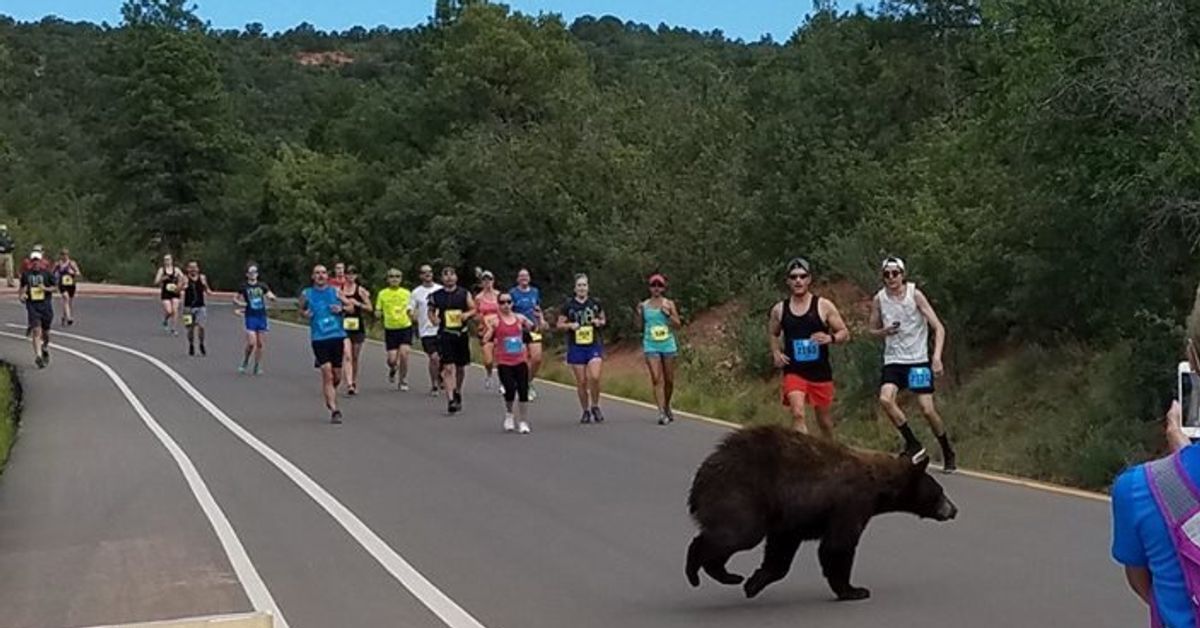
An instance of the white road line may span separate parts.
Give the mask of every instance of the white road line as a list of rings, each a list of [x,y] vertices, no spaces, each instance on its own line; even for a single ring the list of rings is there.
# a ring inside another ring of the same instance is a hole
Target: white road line
[[[123,352],[145,360],[170,377],[180,388],[237,437],[269,461],[336,520],[374,559],[423,604],[450,628],[485,628],[482,624],[441,591],[394,550],[349,509],[294,464],[241,426],[201,393],[183,376],[154,356],[122,345],[70,333],[56,332],[55,338],[68,338]]]
[[[287,623],[233,528],[201,476],[185,452],[149,412],[123,379],[107,364],[95,357],[68,347],[56,345],[53,350],[75,356],[96,366],[112,381],[144,423],[171,455],[216,534],[247,596],[256,610],[273,615],[275,628],[289,628]],[[26,336],[0,331],[1,336],[27,343]]]

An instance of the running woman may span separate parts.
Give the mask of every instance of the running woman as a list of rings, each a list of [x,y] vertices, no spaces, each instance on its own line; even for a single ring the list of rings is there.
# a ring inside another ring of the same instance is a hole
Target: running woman
[[[328,280],[329,285],[340,288],[346,283],[346,266],[344,262],[337,261],[334,265],[333,275]]]
[[[542,311],[540,293],[539,289],[531,284],[531,275],[529,270],[521,269],[517,275],[517,283],[509,292],[513,299],[513,310],[535,323],[534,329],[527,331],[525,339],[528,349],[528,360],[530,375],[530,401],[536,399],[536,391],[532,383],[536,378],[541,366],[543,357],[543,332],[547,325]]]
[[[441,379],[448,401],[447,412],[452,415],[462,409],[462,397],[461,392],[465,378],[466,367],[470,362],[470,341],[467,324],[476,314],[476,306],[470,291],[458,285],[457,271],[452,267],[446,267],[442,273],[443,288],[431,295],[428,308],[430,319],[438,324],[437,346],[441,357]]]
[[[193,260],[187,263],[184,282],[183,316],[183,323],[187,331],[189,357],[195,355],[195,342],[198,330],[200,352],[202,356],[206,354],[205,340],[206,306],[206,296],[211,290],[206,276],[201,273],[198,262]]]
[[[343,326],[343,309],[350,304],[338,288],[329,285],[327,268],[322,265],[315,265],[312,275],[312,286],[304,289],[298,301],[298,308],[304,318],[309,321],[311,345],[315,358],[314,365],[321,371],[323,395],[325,406],[330,412],[330,422],[336,424],[342,423],[342,414],[337,405],[337,389],[340,383],[344,356],[346,332]]]
[[[643,330],[643,351],[659,410],[658,425],[666,425],[674,421],[671,403],[673,393],[675,364],[678,348],[675,330],[682,326],[676,305],[664,296],[667,286],[666,277],[660,274],[654,274],[649,279],[650,298],[640,303],[637,309],[638,318]]]
[[[67,326],[72,326],[74,322],[74,299],[76,295],[77,282],[81,275],[81,271],[77,262],[71,258],[68,248],[61,248],[58,262],[54,265],[54,274],[63,302],[62,325]]]
[[[179,306],[181,287],[183,280],[183,273],[174,265],[173,258],[170,254],[165,254],[162,260],[162,265],[158,268],[155,278],[155,284],[160,287],[160,297],[163,313],[162,327],[164,332],[168,332],[172,335],[177,335],[176,325],[179,312]]]
[[[42,251],[34,250],[31,254],[20,275],[19,282],[20,289],[19,298],[25,305],[27,313],[27,334],[31,338],[36,366],[40,369],[48,365],[50,360],[49,347],[51,326],[54,319],[52,304],[52,291],[55,279],[49,265],[44,262]]]
[[[434,273],[432,267],[427,264],[421,266],[419,270],[421,284],[413,290],[412,297],[422,349],[426,353],[430,382],[430,395],[436,397],[441,387],[441,365],[440,354],[437,342],[439,331],[438,321],[431,319],[429,306],[431,295],[441,290],[442,286],[434,282]]]
[[[921,410],[940,445],[943,458],[943,469],[947,474],[956,471],[956,456],[934,402],[934,380],[944,373],[942,357],[946,334],[944,327],[925,295],[912,283],[906,281],[906,268],[903,259],[891,257],[884,260],[881,270],[884,286],[873,298],[869,324],[870,334],[885,341],[879,398],[880,404],[904,439],[903,457],[911,459],[925,450],[908,424],[904,411],[897,401],[897,392],[907,389],[916,396]],[[929,355],[929,328],[934,330],[934,345],[932,361]]]
[[[850,333],[836,306],[830,301],[813,294],[810,289],[812,278],[809,261],[796,257],[787,264],[786,269],[790,293],[789,298],[775,305],[770,312],[768,332],[775,366],[783,371],[782,386],[783,404],[790,408],[795,430],[806,433],[806,404],[813,407],[823,436],[831,441],[834,437],[834,421],[831,412],[835,389],[828,349],[830,344],[843,344],[849,341]]]
[[[413,339],[413,324],[412,320],[413,304],[411,292],[402,286],[403,274],[399,269],[391,268],[387,274],[387,286],[377,292],[375,309],[381,313],[385,337],[385,346],[387,354],[388,382],[395,383],[399,374],[399,391],[409,391],[407,380],[409,354]]]
[[[495,325],[499,312],[498,298],[500,293],[495,289],[495,277],[491,271],[480,271],[479,276],[482,286],[480,291],[475,295],[475,301],[478,317],[477,332],[480,338],[482,358],[482,362],[486,373],[484,383],[486,390],[493,390],[496,382],[494,374],[495,356],[495,344],[487,340],[487,330]]]
[[[582,410],[581,423],[604,422],[604,417],[599,406],[603,356],[601,339],[598,331],[606,325],[606,317],[600,303],[589,295],[589,282],[586,274],[580,274],[575,277],[574,291],[575,295],[565,303],[559,313],[556,326],[558,330],[567,332],[568,349],[566,358],[575,378],[578,397]]]
[[[494,326],[489,326],[485,332],[485,341],[494,343],[496,347],[496,357],[506,408],[503,426],[505,433],[517,430],[522,434],[529,434],[531,430],[528,421],[529,384],[530,375],[525,344],[525,336],[536,324],[526,317],[513,311],[514,298],[508,294],[501,294],[498,298],[499,313]],[[516,414],[520,424],[514,424],[514,401],[519,401]]]
[[[369,321],[366,316],[373,312],[373,308],[369,290],[358,284],[358,270],[353,265],[346,269],[345,280],[340,290],[347,303],[343,316],[343,325],[347,333],[346,342],[346,356],[344,368],[348,395],[357,395],[359,378],[362,367],[360,360],[361,353],[366,337],[366,332]]]
[[[240,374],[246,374],[252,354],[254,359],[253,374],[259,376],[262,372],[262,361],[266,338],[269,328],[267,306],[267,301],[274,303],[277,297],[267,284],[260,281],[258,267],[252,264],[247,268],[245,281],[234,296],[235,306],[243,309],[246,338],[243,360],[238,370]]]

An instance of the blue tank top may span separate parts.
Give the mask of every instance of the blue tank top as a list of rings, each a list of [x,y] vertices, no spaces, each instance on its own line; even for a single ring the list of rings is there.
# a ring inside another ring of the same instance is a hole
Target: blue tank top
[[[537,321],[535,310],[540,304],[540,293],[538,288],[530,286],[528,290],[524,291],[515,286],[508,291],[513,300],[513,311],[524,316],[532,321]]]
[[[304,294],[308,304],[308,308],[312,315],[309,320],[311,341],[345,338],[346,334],[343,325],[343,316],[339,313],[334,313],[330,308],[339,302],[337,295],[338,288],[327,285],[325,288],[310,287],[305,289]]]
[[[643,342],[643,351],[651,353],[677,353],[677,344],[674,332],[670,326],[670,318],[659,308],[651,307],[647,302],[642,309],[644,323]]]

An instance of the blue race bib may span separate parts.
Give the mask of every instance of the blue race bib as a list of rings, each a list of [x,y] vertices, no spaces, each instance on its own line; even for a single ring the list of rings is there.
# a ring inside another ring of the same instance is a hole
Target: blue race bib
[[[264,300],[261,296],[256,295],[250,299],[248,305],[249,309],[254,310],[261,310],[265,309],[265,305]]]
[[[932,385],[933,376],[930,368],[924,367],[914,367],[909,370],[908,377],[908,388],[912,390],[929,389]]]
[[[509,336],[504,339],[503,346],[505,353],[511,355],[521,354],[524,350],[524,345],[522,337],[518,336]]]
[[[809,339],[797,339],[793,341],[793,361],[800,363],[814,362],[820,359],[820,347],[816,342]]]
[[[322,335],[336,335],[341,329],[341,324],[335,316],[329,315],[317,319],[317,330]]]

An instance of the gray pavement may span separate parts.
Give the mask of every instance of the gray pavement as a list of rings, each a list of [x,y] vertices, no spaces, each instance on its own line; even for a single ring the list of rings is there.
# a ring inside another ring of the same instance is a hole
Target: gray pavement
[[[263,377],[237,376],[242,321],[220,306],[210,312],[209,358],[187,358],[185,341],[159,332],[154,300],[82,299],[74,333],[145,350],[178,371],[222,410],[330,492],[437,587],[488,628],[818,626],[1127,626],[1145,622],[1143,612],[1108,557],[1108,504],[958,476],[943,482],[962,511],[959,520],[941,525],[896,515],[877,519],[866,533],[856,568],[856,583],[873,589],[873,600],[854,604],[834,604],[817,568],[813,546],[803,547],[790,576],[753,601],[710,580],[692,590],[682,577],[684,551],[694,532],[684,504],[692,472],[726,430],[686,419],[666,429],[654,425],[652,411],[610,401],[604,426],[580,426],[574,393],[542,384],[528,438],[500,433],[500,397],[482,390],[480,370],[471,370],[463,414],[445,417],[445,403],[418,392],[399,393],[385,386],[382,347],[369,344],[362,395],[341,401],[347,420],[341,427],[327,424],[305,331],[274,323]],[[22,436],[9,470],[0,480],[0,609],[14,609],[23,626],[63,626],[248,609],[216,539],[171,461],[96,368],[60,353],[47,371],[24,370],[29,404]],[[262,457],[234,437],[153,366],[133,356],[59,336],[54,342],[93,354],[119,371],[194,462],[228,517],[293,628],[444,626],[322,509]],[[26,344],[0,339],[0,355],[24,366],[31,362]],[[760,556],[761,548],[734,558],[733,570],[749,574]],[[415,356],[410,379],[415,392],[427,389],[423,360]],[[9,302],[0,306],[0,321],[21,322],[22,310]],[[108,592],[102,575],[116,571],[125,589]],[[94,600],[64,613],[62,599]],[[171,538],[172,552],[145,550]],[[77,582],[65,593],[43,583]],[[160,596],[164,578],[179,585]],[[115,535],[125,543],[105,545]]]

